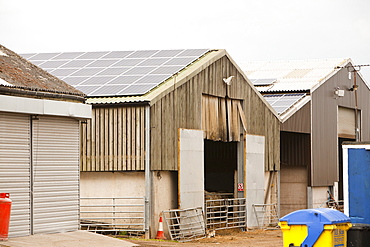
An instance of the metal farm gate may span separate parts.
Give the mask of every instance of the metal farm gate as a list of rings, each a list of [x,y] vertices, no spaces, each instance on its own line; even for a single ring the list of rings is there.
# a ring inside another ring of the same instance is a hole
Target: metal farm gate
[[[206,224],[207,230],[216,230],[234,228],[246,228],[246,218],[247,214],[246,209],[246,198],[233,198],[231,199],[222,199],[206,200],[205,211]]]
[[[116,233],[125,232],[145,232],[145,197],[107,197],[101,198],[81,198],[80,213],[81,229],[96,232],[112,232]]]

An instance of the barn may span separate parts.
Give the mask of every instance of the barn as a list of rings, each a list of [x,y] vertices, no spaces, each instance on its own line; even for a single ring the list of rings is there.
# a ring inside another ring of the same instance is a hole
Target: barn
[[[81,128],[81,197],[86,198],[106,197],[111,198],[143,197],[146,205],[145,222],[145,231],[154,234],[157,226],[160,213],[164,210],[180,208],[203,207],[205,192],[227,194],[234,198],[247,198],[248,203],[278,203],[277,173],[280,169],[280,143],[279,120],[277,114],[250,82],[238,66],[225,50],[193,49],[183,50],[156,50],[134,51],[43,53],[22,55],[27,59],[73,86],[87,95],[87,103],[92,105],[93,117]]]
[[[73,231],[79,229],[79,151],[80,122],[85,121],[91,117],[91,106],[84,104],[84,94],[32,64],[0,44],[0,192],[9,193],[12,201],[12,206],[10,222],[9,237],[27,236],[37,234]]]
[[[343,201],[343,180],[342,149],[341,145],[343,141],[369,141],[370,137],[370,113],[369,109],[370,99],[369,86],[359,72],[359,68],[349,59],[311,59],[313,60],[251,62],[244,64],[243,69],[247,75],[269,103],[279,114],[281,121],[280,145],[281,149],[281,216],[298,209],[308,208],[325,207],[328,196],[332,195],[336,201]]]

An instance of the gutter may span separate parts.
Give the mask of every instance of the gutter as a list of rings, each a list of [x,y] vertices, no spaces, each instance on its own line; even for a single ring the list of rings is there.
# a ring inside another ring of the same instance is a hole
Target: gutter
[[[12,87],[0,86],[0,93],[3,93],[8,95],[15,94],[20,95],[37,97],[44,98],[63,99],[67,99],[77,101],[84,103],[85,99],[84,95],[80,94],[65,94],[54,92],[43,91],[26,88],[20,87]]]

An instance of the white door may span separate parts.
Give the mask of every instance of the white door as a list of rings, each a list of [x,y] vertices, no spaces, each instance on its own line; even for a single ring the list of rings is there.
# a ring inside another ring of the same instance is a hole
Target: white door
[[[34,234],[47,233],[78,230],[79,226],[79,121],[74,119],[63,117],[40,116],[32,121],[33,135],[33,216]]]
[[[179,129],[179,159],[178,170],[179,178],[178,176],[179,204],[181,209],[197,207],[204,207],[204,139],[202,130]]]
[[[26,236],[30,234],[30,167],[30,116],[23,114],[15,114],[0,112],[0,192],[5,193],[10,193],[10,198],[12,202],[11,214],[9,232],[9,237]]]
[[[264,175],[265,171],[264,166],[265,147],[264,149],[265,141],[265,136],[247,135],[246,138],[246,190],[247,212],[247,227],[254,227],[258,226],[258,225],[253,209],[252,204],[264,204]]]

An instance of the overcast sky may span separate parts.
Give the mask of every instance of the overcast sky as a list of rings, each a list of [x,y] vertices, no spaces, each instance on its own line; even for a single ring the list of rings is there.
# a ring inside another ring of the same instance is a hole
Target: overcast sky
[[[320,58],[352,58],[355,64],[370,64],[370,0],[300,0],[188,0],[184,1],[168,0],[134,0],[130,1],[106,0],[101,1],[89,0],[0,0],[0,43],[10,49],[18,53],[43,52],[92,51],[196,48],[217,48],[226,49],[237,62],[260,60],[282,60]],[[367,81],[370,82],[370,67],[361,70]]]

